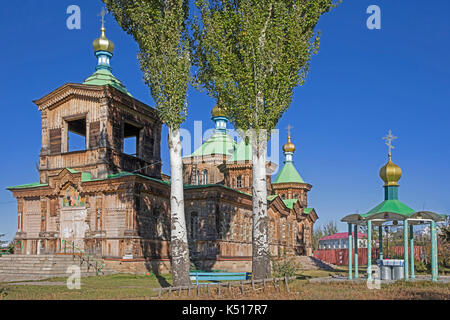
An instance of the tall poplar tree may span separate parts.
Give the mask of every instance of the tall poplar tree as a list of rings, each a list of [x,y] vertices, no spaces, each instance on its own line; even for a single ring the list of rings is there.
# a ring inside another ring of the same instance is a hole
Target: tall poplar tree
[[[268,136],[266,133],[275,128],[279,120],[291,103],[294,87],[303,84],[309,68],[309,62],[313,54],[317,53],[319,46],[319,35],[314,29],[321,15],[329,11],[334,5],[333,0],[195,0],[201,16],[194,18],[193,55],[198,69],[195,77],[197,83],[203,86],[211,96],[222,101],[225,111],[237,128],[245,132],[249,131],[252,144],[252,162],[253,228],[252,236],[253,252],[252,269],[254,278],[266,278],[270,276],[270,267],[268,233],[266,165],[266,157]]]
[[[171,216],[171,251],[173,279],[173,286],[190,285],[189,269],[190,265],[184,209],[184,200],[181,149],[180,126],[185,120],[187,111],[187,102],[186,97],[191,68],[189,42],[187,31],[187,20],[189,11],[188,0],[103,0],[123,30],[132,35],[138,44],[140,51],[138,57],[145,82],[149,87],[160,118],[169,128],[168,142],[170,154],[171,178],[171,192],[170,196]]]

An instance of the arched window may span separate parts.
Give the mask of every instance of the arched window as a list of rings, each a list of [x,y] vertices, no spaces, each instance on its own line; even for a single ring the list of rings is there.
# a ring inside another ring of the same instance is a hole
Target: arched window
[[[200,172],[198,170],[194,170],[194,183],[195,185],[199,185],[200,183]]]
[[[208,170],[204,169],[206,170],[203,170],[202,180],[202,184],[206,185],[207,183],[208,185]]]
[[[298,194],[295,194],[294,197],[296,199],[298,199],[299,195],[298,197]]]
[[[281,197],[284,201],[286,197],[285,194],[282,194]]]
[[[240,176],[237,176],[236,187],[238,188],[242,188],[242,176],[238,175]]]

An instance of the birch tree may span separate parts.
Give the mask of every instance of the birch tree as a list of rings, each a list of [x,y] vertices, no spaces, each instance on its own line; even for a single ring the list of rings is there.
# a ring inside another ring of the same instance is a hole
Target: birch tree
[[[226,112],[236,128],[250,135],[252,146],[252,194],[253,198],[252,257],[252,269],[254,278],[266,278],[270,276],[270,268],[268,234],[266,160],[268,133],[275,128],[280,118],[290,105],[294,88],[304,83],[309,67],[310,57],[318,51],[320,36],[315,27],[321,15],[329,11],[334,5],[331,0],[195,0],[200,14],[194,18],[193,31],[193,56],[198,70],[195,76],[196,83],[206,89],[209,95],[222,101]]]
[[[168,142],[170,154],[171,184],[170,204],[171,210],[171,252],[173,279],[173,286],[190,285],[189,269],[190,265],[184,209],[180,129],[180,125],[185,121],[187,110],[186,94],[190,77],[190,59],[189,40],[187,34],[187,21],[189,9],[187,0],[103,0],[123,30],[134,37],[140,48],[138,57],[145,82],[149,87],[160,118],[169,128]]]

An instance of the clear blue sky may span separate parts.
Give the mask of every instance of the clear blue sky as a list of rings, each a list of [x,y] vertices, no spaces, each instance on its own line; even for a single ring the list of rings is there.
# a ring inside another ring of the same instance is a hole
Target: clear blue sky
[[[297,148],[294,161],[302,177],[314,186],[309,195],[309,205],[316,208],[319,216],[318,225],[340,218],[349,213],[365,212],[383,200],[382,182],[378,175],[379,168],[387,161],[387,149],[381,137],[390,129],[400,138],[394,141],[393,161],[402,167],[403,176],[400,182],[400,200],[417,210],[426,209],[448,214],[450,207],[450,18],[450,1],[436,0],[426,4],[422,1],[345,0],[338,8],[322,17],[318,27],[322,30],[320,53],[311,61],[311,70],[304,86],[296,89],[292,106],[280,121],[281,141],[285,142],[287,134],[284,128],[291,123],[294,127],[292,135]],[[99,35],[99,14],[102,4],[100,0],[43,1],[24,0],[3,2],[0,13],[1,65],[0,105],[2,113],[0,148],[1,152],[0,201],[0,233],[7,233],[7,239],[12,239],[16,230],[16,204],[7,186],[35,182],[40,179],[36,170],[41,141],[41,127],[40,114],[32,102],[68,82],[83,82],[94,70],[96,63],[91,44]],[[113,72],[136,98],[152,106],[148,88],[144,85],[136,57],[137,47],[132,38],[123,32],[112,17],[107,16],[107,36],[116,43],[115,55],[112,61]],[[202,120],[204,130],[212,126],[209,114],[215,102],[204,94],[191,89],[189,93],[189,115],[183,127],[191,130],[195,120]],[[80,5],[82,13],[81,30],[67,30],[66,25],[66,8],[72,4]],[[376,3],[381,9],[381,30],[368,30],[366,26],[366,7]],[[170,173],[165,128],[162,141],[164,172]],[[345,230],[345,224],[339,223],[340,230]]]

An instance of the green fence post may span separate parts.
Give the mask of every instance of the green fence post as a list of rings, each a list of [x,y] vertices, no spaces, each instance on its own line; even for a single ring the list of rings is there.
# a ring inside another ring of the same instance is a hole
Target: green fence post
[[[415,256],[414,251],[414,239],[413,226],[412,223],[409,227],[409,231],[410,247],[410,276],[413,280],[415,277],[415,273],[414,260]]]
[[[351,280],[352,278],[352,224],[350,223],[348,223],[348,279]]]
[[[407,280],[409,279],[409,271],[408,264],[409,266],[408,251],[408,221],[405,219],[403,224],[404,238],[404,279]]]
[[[437,242],[436,225],[435,221],[431,221],[431,265],[432,277],[432,281],[436,281],[438,280],[438,276],[437,249]]]
[[[358,270],[358,227],[355,223],[354,230],[354,256],[355,274],[355,279],[359,277]]]
[[[383,258],[383,232],[382,225],[378,227],[379,235],[379,259],[382,260]]]
[[[372,221],[369,220],[367,223],[368,232],[367,237],[368,242],[367,243],[367,279],[370,280],[372,279],[372,268],[371,270],[372,264],[371,258],[372,244]]]

